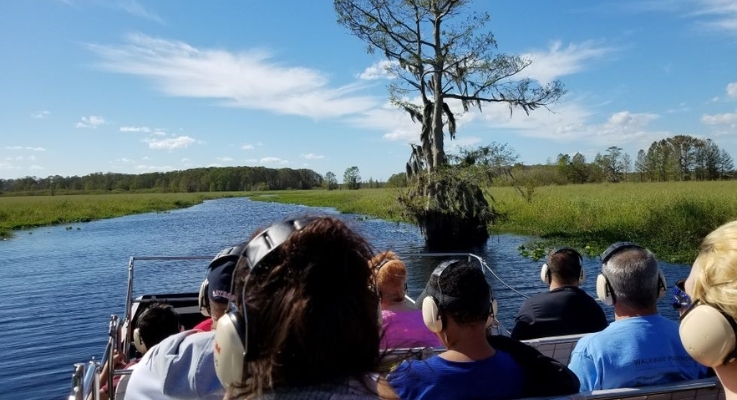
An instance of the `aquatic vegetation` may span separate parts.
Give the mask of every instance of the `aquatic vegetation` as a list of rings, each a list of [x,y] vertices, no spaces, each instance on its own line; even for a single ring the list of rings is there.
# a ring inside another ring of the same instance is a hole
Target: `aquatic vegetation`
[[[527,246],[530,257],[534,248],[548,249],[561,245],[569,245],[589,256],[595,256],[613,242],[624,240],[635,241],[653,250],[660,259],[675,262],[690,263],[695,258],[700,241],[709,232],[723,223],[737,218],[737,181],[717,181],[713,182],[678,182],[597,184],[536,187],[535,195],[529,202],[511,187],[494,187],[489,190],[494,197],[494,208],[505,216],[490,228],[492,233],[513,233],[536,236],[543,240],[538,244],[532,243]],[[338,190],[332,191],[319,190],[303,191],[267,192],[268,198],[252,192],[253,200],[301,204],[310,206],[333,207],[342,212],[364,214],[392,220],[402,220],[395,202],[401,189],[362,189],[355,191]]]

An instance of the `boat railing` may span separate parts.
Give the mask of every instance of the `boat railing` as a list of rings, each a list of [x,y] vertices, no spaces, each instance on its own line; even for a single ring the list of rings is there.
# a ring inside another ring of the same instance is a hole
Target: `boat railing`
[[[725,397],[725,391],[719,380],[715,377],[695,380],[683,381],[660,385],[649,386],[634,388],[626,388],[602,390],[580,393],[566,398],[570,400],[614,400],[623,399],[654,400],[723,400]]]

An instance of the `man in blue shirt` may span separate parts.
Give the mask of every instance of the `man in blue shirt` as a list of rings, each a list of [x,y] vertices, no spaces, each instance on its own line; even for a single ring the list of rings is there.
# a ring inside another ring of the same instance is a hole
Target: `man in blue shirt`
[[[572,353],[569,367],[579,378],[582,392],[596,390],[664,384],[676,381],[702,378],[706,376],[706,369],[698,364],[688,355],[680,341],[677,322],[669,320],[659,315],[656,302],[666,292],[665,282],[654,255],[644,248],[629,241],[612,244],[602,255],[602,270],[597,280],[597,295],[601,301],[614,307],[615,321],[602,331],[587,335],[580,339]]]
[[[487,327],[493,317],[490,288],[478,266],[466,261],[454,260],[442,263],[433,273],[423,294],[418,301],[422,306],[423,319],[427,327],[437,335],[448,350],[426,360],[405,361],[387,376],[392,392],[380,392],[383,398],[399,398],[403,400],[462,399],[478,399],[499,400],[523,397],[524,372],[509,353],[493,348],[486,337]]]

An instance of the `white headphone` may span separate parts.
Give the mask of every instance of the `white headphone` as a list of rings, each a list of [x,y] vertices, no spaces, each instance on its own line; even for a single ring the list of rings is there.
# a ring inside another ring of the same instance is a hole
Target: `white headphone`
[[[445,270],[455,265],[460,265],[461,260],[450,260],[442,263],[433,271],[432,276],[437,277],[437,289],[432,285],[426,286],[426,292],[427,296],[423,299],[422,306],[422,310],[423,320],[427,328],[432,332],[437,333],[443,331],[443,326],[441,310],[451,304],[463,301],[459,298],[443,294],[440,288],[440,280]],[[489,286],[489,291],[490,313],[486,321],[487,328],[492,324],[498,311],[497,303]]]
[[[549,267],[550,258],[557,253],[567,251],[572,252],[576,254],[578,260],[578,264],[580,272],[578,281],[579,285],[583,285],[585,281],[585,273],[583,263],[583,259],[580,253],[574,249],[569,247],[562,247],[556,249],[549,254],[547,258],[546,262],[542,267],[540,273],[540,278],[546,285],[550,285],[552,281],[552,274]]]
[[[211,315],[209,311],[210,307],[209,297],[208,293],[209,287],[209,283],[207,277],[201,284],[198,297],[198,301],[199,309],[202,315],[206,317],[210,317]]]
[[[681,317],[679,332],[682,344],[691,357],[705,366],[714,367],[731,362],[737,357],[737,341],[736,337],[737,325],[734,319],[717,307],[697,299]]]
[[[242,381],[244,364],[249,347],[248,334],[248,320],[246,310],[246,285],[245,283],[241,295],[243,311],[239,311],[233,301],[229,305],[229,311],[222,317],[218,321],[215,333],[215,345],[214,359],[216,374],[221,383],[226,387]],[[314,221],[313,217],[303,219],[289,220],[275,224],[262,232],[251,240],[241,252],[240,257],[246,258],[246,267],[253,273],[259,270],[260,263],[270,254],[290,237],[293,233],[302,229]]]
[[[133,343],[137,351],[142,354],[146,354],[147,348],[145,344],[142,340],[140,334],[140,330],[141,329],[137,328],[133,330]]]
[[[615,293],[607,277],[601,272],[597,277],[596,286],[597,296],[600,301],[607,305],[613,305],[616,301]],[[602,253],[601,258],[602,265],[606,264],[613,255],[625,249],[632,248],[645,250],[645,248],[637,244],[630,242],[618,242],[613,244]],[[666,294],[667,290],[666,280],[662,270],[658,269],[658,275],[656,291],[658,301]]]

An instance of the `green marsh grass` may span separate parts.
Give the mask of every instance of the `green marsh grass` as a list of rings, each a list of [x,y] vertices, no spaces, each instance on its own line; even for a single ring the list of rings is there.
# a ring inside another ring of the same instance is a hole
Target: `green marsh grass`
[[[511,187],[490,188],[489,193],[495,198],[494,207],[506,217],[490,228],[493,233],[514,233],[541,237],[540,246],[569,245],[585,250],[591,255],[597,254],[611,243],[624,240],[635,241],[653,250],[661,259],[673,262],[690,263],[696,256],[700,242],[706,234],[723,223],[737,218],[737,182],[732,181],[716,182],[683,182],[596,184],[537,187],[530,203]],[[252,199],[318,206],[334,207],[342,212],[363,214],[393,220],[400,220],[400,214],[395,202],[399,189],[326,190],[250,193]]]
[[[0,197],[0,238],[9,238],[14,230],[41,226],[90,221],[139,213],[169,210],[188,207],[209,199],[238,196],[244,196],[240,193],[215,192],[217,193],[153,193],[81,195]]]

